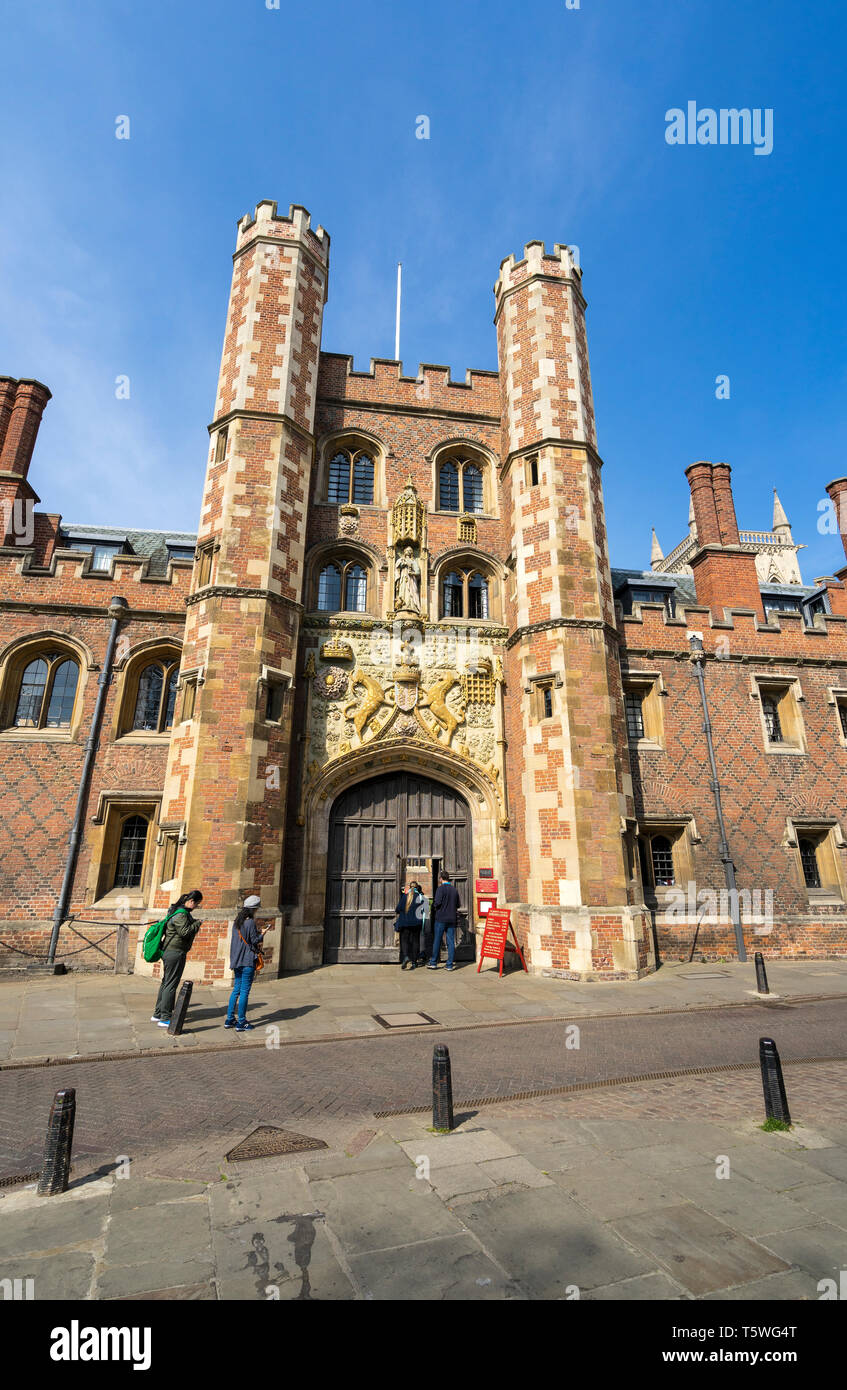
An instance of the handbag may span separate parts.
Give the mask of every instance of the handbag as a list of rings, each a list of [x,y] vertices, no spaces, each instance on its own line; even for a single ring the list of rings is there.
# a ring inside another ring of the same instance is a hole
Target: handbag
[[[254,969],[256,975],[263,969],[265,963],[263,954],[260,947],[249,947],[249,945],[241,932],[240,928],[236,928],[243,943],[255,952],[255,960]]]

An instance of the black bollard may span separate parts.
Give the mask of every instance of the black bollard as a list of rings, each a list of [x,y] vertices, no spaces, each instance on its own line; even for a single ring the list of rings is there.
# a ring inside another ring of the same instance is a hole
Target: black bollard
[[[37,1188],[38,1195],[55,1195],[65,1192],[68,1187],[75,1116],[75,1088],[68,1088],[56,1093],[52,1102],[45,1145],[44,1158]]]
[[[759,1047],[762,1080],[766,1113],[766,1117],[791,1125],[791,1120],[786,1095],[780,1059],[775,1042],[768,1038],[760,1038]]]
[[[761,952],[756,952],[754,957],[757,983],[757,991],[761,994],[766,995],[770,993],[766,971],[763,957]]]
[[[433,1130],[453,1130],[453,1111],[451,1066],[448,1048],[442,1044],[434,1045],[433,1060]]]
[[[179,992],[168,1028],[168,1034],[172,1036],[180,1035],[183,1029],[194,983],[190,980],[183,983]]]

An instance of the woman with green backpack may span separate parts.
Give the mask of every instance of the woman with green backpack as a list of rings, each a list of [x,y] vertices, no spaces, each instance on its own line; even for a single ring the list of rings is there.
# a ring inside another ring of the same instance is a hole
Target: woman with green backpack
[[[169,909],[165,919],[159,947],[154,959],[161,959],[163,963],[163,976],[151,1021],[162,1027],[169,1027],[177,989],[185,967],[186,958],[202,923],[193,918],[192,912],[202,902],[203,894],[199,889],[182,895]]]

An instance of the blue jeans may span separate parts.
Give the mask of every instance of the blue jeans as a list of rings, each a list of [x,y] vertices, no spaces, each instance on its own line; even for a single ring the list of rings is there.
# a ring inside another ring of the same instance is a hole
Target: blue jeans
[[[447,966],[452,967],[454,962],[455,940],[455,923],[448,923],[435,921],[434,936],[431,964],[437,965],[442,940],[446,932],[447,942]]]
[[[246,1010],[248,998],[255,972],[255,966],[244,966],[234,969],[234,986],[229,999],[226,1022],[232,1023],[236,1012],[236,1004],[238,1008],[238,1023],[246,1022]]]

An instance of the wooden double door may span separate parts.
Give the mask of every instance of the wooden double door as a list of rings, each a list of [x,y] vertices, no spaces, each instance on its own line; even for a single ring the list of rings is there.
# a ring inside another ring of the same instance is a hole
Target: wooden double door
[[[461,905],[457,955],[473,958],[473,944],[468,935],[472,859],[470,813],[467,803],[451,788],[419,774],[396,772],[359,783],[340,795],[332,809],[329,831],[324,961],[329,962],[396,962],[399,943],[393,928],[400,888],[408,865],[428,896],[434,895],[437,872],[446,868],[457,888]]]

